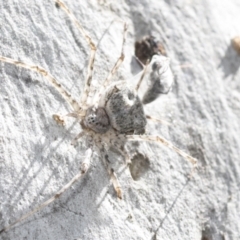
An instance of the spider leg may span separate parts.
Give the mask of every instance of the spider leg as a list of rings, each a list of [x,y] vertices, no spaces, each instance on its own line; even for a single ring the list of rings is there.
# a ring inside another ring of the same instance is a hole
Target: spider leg
[[[131,141],[137,141],[135,140],[142,141],[147,141],[156,142],[164,145],[173,150],[181,156],[183,157],[193,164],[193,168],[194,170],[197,164],[197,159],[194,158],[187,154],[183,151],[180,149],[176,147],[170,142],[163,138],[159,136],[147,135],[127,135],[124,137]]]
[[[146,118],[152,121],[158,122],[162,124],[165,124],[170,126],[172,124],[162,119],[156,118],[149,115],[146,115]]]
[[[134,56],[135,58],[139,64],[142,68],[143,70],[145,68],[145,64],[143,63],[142,62],[135,54]]]
[[[127,165],[131,164],[131,159],[128,153],[124,147],[120,147],[122,146],[120,144],[117,149],[121,154],[121,155],[125,157],[125,162]]]
[[[101,157],[101,158],[106,169],[109,175],[113,185],[114,189],[117,194],[117,197],[120,199],[122,199],[122,191],[121,186],[119,182],[116,174],[114,170],[114,169],[109,166],[110,160],[109,162],[109,157],[103,145],[99,146],[99,148],[100,153]]]
[[[114,66],[105,80],[104,79],[103,87],[106,88],[109,84],[112,78],[120,66],[123,61],[125,56],[124,53],[124,48],[126,40],[126,37],[127,25],[128,24],[124,23],[124,27],[123,40],[122,45],[121,54]]]
[[[71,145],[75,146],[79,138],[80,139],[83,135],[84,137],[85,132],[84,134],[84,131],[80,132],[71,142]]]
[[[53,196],[41,204],[36,207],[31,211],[21,217],[9,225],[3,228],[0,232],[0,234],[3,232],[7,231],[18,223],[28,218],[37,212],[44,208],[57,199],[68,189],[77,181],[82,177],[83,177],[89,168],[91,159],[92,157],[92,153],[93,153],[91,148],[88,148],[86,151],[86,155],[84,160],[81,165],[80,170],[69,182],[65,185]]]
[[[120,199],[122,199],[122,190],[116,174],[115,173],[113,168],[109,169],[110,173],[108,174],[110,174],[110,178],[111,178],[114,188],[117,194],[117,197]]]
[[[66,12],[70,19],[74,22],[81,33],[87,42],[91,50],[89,61],[88,63],[87,74],[85,81],[85,84],[83,93],[81,97],[81,105],[86,105],[90,91],[91,84],[92,80],[92,75],[95,58],[95,54],[97,49],[96,46],[89,35],[86,32],[77,19],[69,9],[63,2],[59,0],[55,0],[58,5]]]
[[[1,56],[0,57],[0,61],[11,64],[36,72],[40,74],[48,80],[58,91],[62,96],[70,105],[73,109],[75,112],[79,111],[80,107],[76,100],[70,95],[52,75],[43,68],[36,65],[31,65],[23,62],[17,61],[13,59]]]
[[[121,153],[121,155],[125,157],[125,162],[127,165],[131,164],[131,159],[128,152],[127,151],[124,146],[124,144],[125,142],[120,139],[113,139],[115,140],[111,140],[110,143],[115,148]]]
[[[147,60],[147,62],[145,66],[143,66],[144,70],[143,70],[140,78],[135,88],[135,89],[137,93],[141,85],[142,81],[144,78],[147,72],[147,71],[149,64],[149,60]]]

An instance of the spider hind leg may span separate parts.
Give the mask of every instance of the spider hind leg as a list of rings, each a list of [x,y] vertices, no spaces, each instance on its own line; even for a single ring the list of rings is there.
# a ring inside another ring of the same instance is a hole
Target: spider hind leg
[[[100,153],[100,156],[104,166],[106,169],[112,182],[113,186],[118,198],[121,199],[122,199],[122,189],[117,176],[113,168],[111,168],[109,158],[109,156],[103,144],[98,144],[99,149]]]

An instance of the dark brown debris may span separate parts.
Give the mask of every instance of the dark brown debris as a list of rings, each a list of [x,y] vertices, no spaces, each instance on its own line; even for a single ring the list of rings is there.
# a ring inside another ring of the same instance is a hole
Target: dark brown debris
[[[166,56],[166,52],[165,49],[161,43],[155,40],[155,37],[151,36],[144,36],[140,41],[136,41],[135,44],[135,56],[144,64],[146,64],[148,60],[151,60],[152,56],[156,54],[161,54]]]

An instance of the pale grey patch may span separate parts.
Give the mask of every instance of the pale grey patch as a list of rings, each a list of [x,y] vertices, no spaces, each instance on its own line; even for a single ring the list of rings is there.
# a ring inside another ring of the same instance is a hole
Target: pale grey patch
[[[149,81],[150,82],[149,86],[144,95],[142,100],[143,104],[147,104],[157,99],[160,95],[161,94],[167,94],[171,89],[173,82],[173,75],[169,65],[171,60],[167,57],[160,55],[154,55],[150,64],[151,68],[152,68],[151,71]]]
[[[131,160],[131,165],[129,167],[132,178],[136,181],[140,179],[148,170],[150,166],[150,163],[149,158],[141,153],[137,152],[133,157]]]

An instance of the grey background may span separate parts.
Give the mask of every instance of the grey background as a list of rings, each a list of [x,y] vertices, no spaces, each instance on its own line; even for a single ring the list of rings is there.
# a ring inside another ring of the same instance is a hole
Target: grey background
[[[115,79],[131,79],[141,70],[132,58],[134,51],[134,41],[146,34],[152,34],[163,43],[171,60],[171,65],[175,78],[173,89],[171,93],[146,106],[145,113],[170,121],[171,125],[148,123],[148,133],[159,134],[198,159],[200,167],[189,182],[187,177],[191,170],[191,164],[166,147],[148,143],[132,144],[128,146],[132,154],[136,151],[148,156],[150,165],[145,174],[136,181],[132,180],[129,172],[123,165],[124,161],[118,154],[113,152],[111,159],[115,164],[124,193],[124,198],[120,201],[116,197],[108,176],[97,155],[94,155],[91,168],[87,176],[72,187],[57,201],[9,231],[1,235],[0,239],[164,239],[240,239],[239,150],[240,82],[240,58],[232,48],[230,42],[231,38],[240,34],[240,4],[239,0],[205,1],[190,0],[174,1],[112,1],[68,1],[67,4],[98,46],[94,75],[95,84],[102,82],[120,54],[123,23],[119,20],[128,21],[129,27],[125,51],[126,58]],[[57,91],[43,78],[38,74],[0,62],[0,224],[1,228],[50,197],[76,173],[84,156],[84,143],[75,148],[70,146],[71,139],[81,130],[78,125],[69,119],[65,128],[56,125],[52,118],[53,113],[67,113],[69,108]],[[54,1],[2,0],[0,4],[0,54],[9,57],[44,67],[56,77],[72,94],[75,98],[79,97],[84,81],[88,57],[90,52],[86,43],[75,26],[61,9],[56,8]]]

